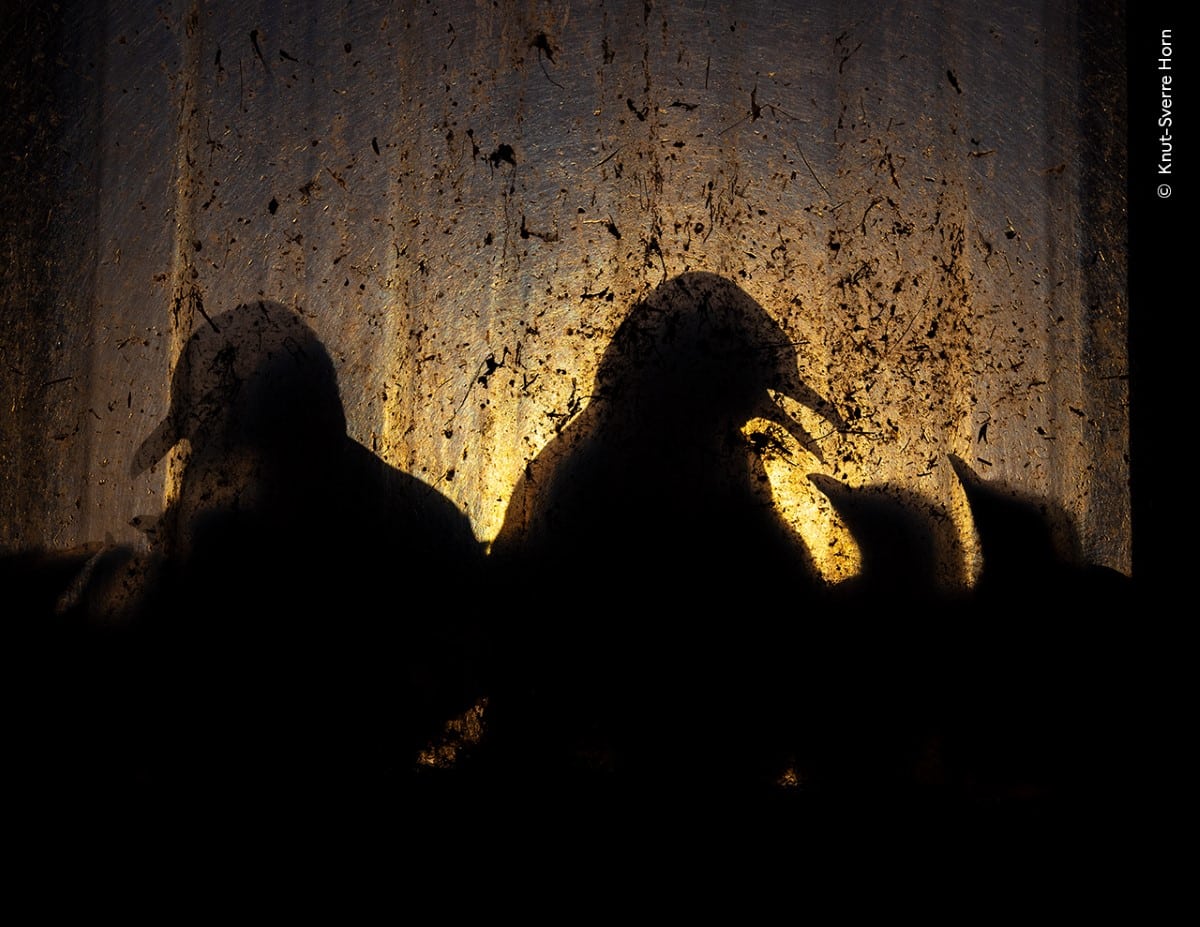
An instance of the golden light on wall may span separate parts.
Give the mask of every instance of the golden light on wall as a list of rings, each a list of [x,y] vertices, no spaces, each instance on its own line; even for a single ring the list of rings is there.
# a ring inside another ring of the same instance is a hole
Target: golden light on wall
[[[849,579],[858,573],[860,566],[860,554],[853,535],[837,516],[830,502],[808,479],[808,472],[817,462],[802,448],[773,423],[762,419],[748,421],[744,432],[748,441],[757,446],[768,445],[762,457],[780,513],[803,540],[812,555],[813,563],[825,582],[836,583]]]
[[[715,273],[740,287],[791,336],[803,378],[848,419],[825,473],[852,486],[888,485],[955,510],[957,482],[944,460],[955,453],[995,479],[1057,502],[1073,515],[1088,559],[1129,569],[1122,229],[1114,223],[1121,189],[1081,139],[1106,121],[1076,101],[1101,58],[1073,8],[946,7],[916,2],[882,11],[838,5],[710,8],[685,2],[571,15],[549,3],[482,11],[447,2],[405,12],[262,3],[219,14],[202,3],[145,20],[138,11],[90,7],[64,60],[84,84],[89,105],[62,119],[63,149],[70,152],[55,213],[75,231],[50,256],[67,335],[46,357],[51,443],[53,500],[33,522],[12,521],[8,538],[68,545],[106,536],[134,542],[130,519],[167,505],[179,466],[126,480],[131,454],[165,412],[170,371],[190,333],[216,313],[260,297],[295,309],[323,342],[336,365],[351,436],[373,452],[438,489],[468,514],[481,542],[496,536],[522,470],[587,403],[606,344],[631,308],[665,281],[694,270]],[[853,570],[852,547],[801,466],[769,461],[777,496],[832,578]]]
[[[0,287],[12,305],[0,318],[4,427],[0,435],[0,567],[52,635],[47,672],[69,695],[52,715],[51,780],[101,754],[121,788],[153,775],[189,794],[238,768],[298,795],[370,772],[381,795],[413,768],[446,772],[478,748],[484,777],[516,782],[529,767],[667,783],[842,787],[877,774],[975,786],[982,770],[1012,791],[1061,779],[1063,730],[1079,736],[1077,693],[1108,691],[1077,658],[1072,615],[1122,607],[1131,566],[1125,196],[1124,10],[1117,4],[872,2],[564,4],[248,2],[232,7],[191,0],[155,9],[89,0],[31,12],[21,25],[33,54],[7,63],[9,149]],[[1026,583],[1042,590],[1032,608],[1018,596]]]

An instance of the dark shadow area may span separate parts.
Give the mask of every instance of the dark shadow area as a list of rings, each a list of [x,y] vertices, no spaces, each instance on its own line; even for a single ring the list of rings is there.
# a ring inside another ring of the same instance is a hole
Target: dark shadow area
[[[303,803],[327,815],[385,806],[458,808],[566,798],[574,809],[615,795],[670,799],[678,807],[765,795],[793,807],[956,809],[997,803],[1036,806],[1097,800],[1113,771],[1112,745],[1131,725],[1118,630],[1133,600],[1129,579],[1083,562],[1070,519],[1056,506],[982,479],[958,458],[950,460],[966,492],[982,553],[982,574],[969,586],[960,536],[942,504],[887,485],[852,487],[816,473],[809,479],[831,502],[861,550],[860,574],[832,587],[819,579],[804,545],[778,513],[756,444],[741,431],[749,418],[769,418],[821,460],[821,435],[809,434],[771,398],[774,391],[817,411],[831,430],[845,427],[837,412],[800,379],[794,345],[765,312],[734,284],[705,273],[669,280],[630,311],[603,357],[590,404],[527,466],[487,562],[462,512],[430,487],[387,465],[348,437],[333,364],[299,314],[273,303],[253,302],[204,322],[174,368],[169,414],[136,453],[134,470],[163,466],[175,448],[181,469],[162,516],[140,520],[150,553],[111,546],[5,556],[0,580],[37,640],[38,711],[30,713],[32,769],[41,789],[106,802],[194,796],[229,809]],[[421,765],[418,754],[457,736],[467,747]]]
[[[810,478],[830,500],[860,547],[863,568],[855,578],[829,588],[817,579],[806,550],[775,510],[764,467],[741,429],[752,416],[773,419],[820,459],[820,444],[770,400],[774,390],[824,414],[831,429],[843,426],[836,412],[799,379],[795,349],[778,326],[734,284],[705,273],[671,279],[630,311],[602,360],[591,403],[528,467],[517,488],[489,563],[500,586],[521,590],[521,606],[507,616],[496,638],[489,739],[474,761],[481,775],[540,789],[576,786],[691,798],[788,792],[849,807],[862,803],[928,807],[966,802],[1068,802],[1095,798],[1121,701],[1104,679],[1115,653],[1111,631],[1130,602],[1130,582],[1118,573],[1084,564],[1070,519],[1057,507],[981,480],[956,458],[952,462],[968,497],[986,566],[972,586],[957,529],[943,505],[887,485],[851,488],[821,475]]]
[[[966,492],[982,556],[982,570],[972,587],[941,584],[933,568],[949,556],[961,562],[962,552],[945,512],[935,504],[887,486],[852,489],[820,475],[810,478],[832,501],[862,550],[861,574],[829,590],[828,607],[837,610],[856,634],[845,667],[854,666],[859,705],[846,698],[844,711],[825,730],[818,754],[833,761],[835,790],[848,786],[877,793],[891,789],[951,800],[1085,803],[1097,800],[1108,787],[1119,763],[1112,750],[1129,732],[1128,698],[1118,632],[1132,603],[1132,582],[1117,572],[1083,563],[1073,524],[1063,509],[1007,487],[984,481],[957,457],[949,458]],[[872,732],[863,744],[856,735]]]
[[[433,489],[386,464],[347,435],[334,367],[323,346],[295,311],[261,300],[206,320],[187,343],[173,372],[170,413],[136,453],[134,471],[165,465],[168,452],[179,446],[182,464],[177,490],[160,519],[138,519],[151,541],[148,556],[117,548],[101,551],[53,598],[33,581],[35,604],[53,630],[56,662],[50,677],[63,695],[55,698],[55,765],[69,777],[129,787],[139,783],[167,791],[194,790],[222,801],[277,802],[307,795],[327,807],[350,798],[343,788],[374,793],[406,784],[419,749],[439,735],[446,720],[468,709],[479,696],[474,667],[478,633],[470,627],[482,552],[463,513]],[[59,578],[42,569],[46,584]]]

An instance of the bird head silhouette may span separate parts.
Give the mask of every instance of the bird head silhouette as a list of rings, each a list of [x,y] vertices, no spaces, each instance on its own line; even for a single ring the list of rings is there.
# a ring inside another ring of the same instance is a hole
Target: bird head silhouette
[[[302,516],[301,501],[321,494],[335,468],[346,438],[345,423],[334,367],[324,347],[296,312],[278,304],[256,300],[206,320],[186,342],[172,373],[170,406],[163,420],[139,447],[131,464],[134,476],[151,468],[179,443],[185,441],[184,468],[178,494],[159,521],[158,541],[164,549],[184,554],[199,534],[212,533],[217,523],[225,524],[224,535],[231,535],[230,518],[254,517],[278,525],[277,535]]]
[[[751,418],[763,417],[782,426],[819,459],[823,459],[817,441],[770,396],[773,391],[821,414],[837,429],[845,426],[835,408],[801,380],[797,367],[795,346],[774,319],[736,284],[710,273],[689,272],[666,281],[633,308],[613,336],[597,372],[597,399],[636,413],[639,419],[671,436],[737,431]]]
[[[967,497],[983,556],[983,575],[980,581],[986,585],[1025,581],[1063,567],[1073,567],[1079,563],[1079,546],[1072,524],[1060,507],[1047,500],[1038,500],[1015,490],[1011,487],[982,478],[960,457],[950,453],[949,459]]]
[[[192,458],[226,457],[244,448],[270,457],[335,444],[345,434],[345,420],[332,361],[313,332],[294,311],[273,302],[259,301],[240,305],[206,322],[188,340],[174,368],[171,383],[171,399],[168,414],[137,450],[132,466],[134,476],[154,466],[181,440],[189,441]]]
[[[882,600],[899,596],[931,595],[941,588],[954,588],[964,583],[962,549],[956,528],[947,511],[935,501],[887,484],[854,487],[823,474],[811,473],[807,479],[828,498],[856,542],[862,560],[859,575],[846,584],[857,592]]]

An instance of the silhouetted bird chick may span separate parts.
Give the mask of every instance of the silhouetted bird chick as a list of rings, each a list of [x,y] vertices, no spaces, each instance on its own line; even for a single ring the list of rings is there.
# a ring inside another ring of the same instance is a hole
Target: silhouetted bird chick
[[[877,796],[910,787],[915,782],[918,751],[940,722],[940,702],[946,698],[945,654],[956,645],[950,607],[963,581],[963,556],[956,526],[942,506],[909,492],[884,485],[852,487],[826,476],[810,473],[809,480],[828,497],[856,543],[861,558],[858,574],[832,587],[822,614],[828,618],[827,632],[805,659],[810,698],[821,705],[824,713],[813,721],[809,783],[825,791]]]
[[[983,566],[976,588],[976,600],[982,604],[1019,607],[1022,613],[1056,615],[1063,609],[1098,608],[1107,611],[1122,608],[1130,586],[1126,577],[1114,570],[1084,562],[1074,526],[1062,508],[981,479],[962,459],[950,454],[950,461],[966,493],[981,550]]]
[[[982,479],[964,462],[953,455],[950,460],[966,492],[982,555],[982,571],[964,610],[972,638],[963,652],[960,697],[963,730],[963,765],[988,788],[1048,795],[1081,794],[1098,787],[1109,757],[1111,726],[1121,713],[1123,674],[1115,671],[1127,658],[1121,643],[1132,588],[1127,578],[1113,570],[1083,562],[1073,526],[1060,508]]]
[[[809,479],[831,502],[849,530],[859,549],[860,569],[857,575],[841,585],[842,595],[901,604],[915,604],[939,597],[942,591],[962,585],[963,579],[963,554],[956,527],[947,512],[939,506],[905,491],[885,486],[852,487],[820,474],[810,474]]]
[[[837,412],[800,379],[794,346],[777,323],[739,287],[710,273],[689,273],[666,282],[631,310],[613,337],[599,367],[591,402],[525,469],[492,550],[496,565],[513,572],[531,605],[524,625],[514,630],[505,663],[517,663],[535,728],[527,739],[549,738],[577,756],[590,752],[598,765],[675,779],[725,775],[759,747],[780,669],[813,588],[814,574],[802,542],[776,512],[766,471],[740,430],[749,419],[762,416],[782,425],[819,460],[819,444],[770,396],[773,390],[825,415],[833,429],[842,425]],[[544,655],[540,660],[521,662],[524,653]]]

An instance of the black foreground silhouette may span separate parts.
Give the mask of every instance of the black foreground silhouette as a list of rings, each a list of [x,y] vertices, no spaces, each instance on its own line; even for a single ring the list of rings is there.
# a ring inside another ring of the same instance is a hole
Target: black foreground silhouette
[[[134,456],[134,471],[166,464],[166,454],[180,444],[183,464],[176,495],[160,518],[137,520],[153,540],[148,558],[121,549],[102,551],[86,576],[86,590],[59,600],[56,627],[79,658],[60,674],[74,703],[62,705],[61,720],[80,734],[78,751],[68,747],[59,765],[79,775],[81,762],[103,777],[237,800],[287,800],[356,784],[361,791],[405,782],[417,751],[481,695],[471,689],[474,638],[466,628],[482,555],[465,515],[432,488],[387,465],[347,436],[334,368],[326,350],[296,312],[260,300],[216,316],[192,335],[173,372],[170,412]]]
[[[796,654],[818,618],[810,609],[818,588],[807,550],[775,508],[766,471],[741,429],[754,416],[774,420],[820,460],[820,444],[772,399],[772,390],[826,416],[831,430],[842,424],[835,410],[803,382],[797,370],[796,350],[778,324],[737,286],[713,274],[689,273],[666,282],[630,311],[601,359],[591,403],[528,467],[516,489],[492,554],[497,569],[512,571],[528,605],[508,626],[501,664],[513,672],[495,704],[496,736],[513,738],[514,762],[533,763],[551,778],[590,774],[677,789],[747,787],[779,775],[789,732],[779,713],[795,703]]]
[[[151,553],[104,545],[0,557],[0,582],[36,641],[43,699],[30,724],[30,772],[44,794],[203,796],[208,803],[363,807],[399,796],[596,794],[596,789],[698,799],[780,793],[848,802],[1087,798],[1106,788],[1097,777],[1127,709],[1126,691],[1111,672],[1115,627],[1133,601],[1132,584],[1120,574],[1083,564],[1067,518],[1047,504],[982,480],[961,459],[949,458],[967,494],[983,554],[983,575],[970,591],[954,591],[962,552],[943,508],[889,486],[853,487],[813,474],[863,550],[861,575],[829,589],[818,580],[802,542],[776,512],[764,467],[741,428],[752,417],[770,418],[821,462],[821,443],[772,399],[772,391],[812,409],[834,429],[845,427],[836,410],[802,381],[793,344],[779,326],[736,285],[710,274],[687,274],[667,282],[631,310],[603,357],[591,402],[526,469],[486,563],[464,515],[431,487],[387,465],[349,437],[329,354],[296,312],[266,301],[244,304],[196,330],[173,373],[170,412],[135,455],[134,470],[162,465],[177,446],[182,470],[171,502],[161,517],[140,519]],[[416,759],[464,712],[484,718],[479,743],[430,770]]]

